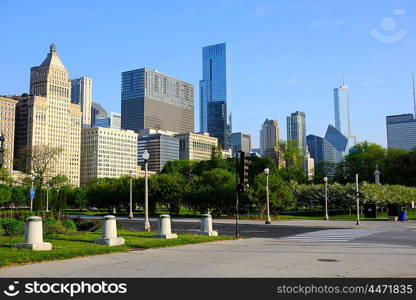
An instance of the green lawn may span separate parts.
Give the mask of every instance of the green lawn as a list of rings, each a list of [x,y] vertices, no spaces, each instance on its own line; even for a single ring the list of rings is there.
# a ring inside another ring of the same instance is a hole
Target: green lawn
[[[225,240],[233,240],[235,237],[227,236],[212,237],[189,234],[178,234],[178,239],[171,239],[167,240],[154,238],[150,237],[155,233],[139,232],[135,232],[124,230],[118,232],[118,236],[125,238],[126,242],[124,246],[114,246],[112,247],[94,244],[92,241],[96,238],[100,237],[101,233],[77,233],[69,235],[61,234],[46,235],[45,242],[52,242],[53,250],[49,251],[34,251],[26,249],[18,249],[13,247],[16,243],[23,242],[23,237],[0,237],[0,267],[16,264],[65,259],[84,256],[103,254],[133,250],[138,249],[144,249],[173,246],[198,243]]]

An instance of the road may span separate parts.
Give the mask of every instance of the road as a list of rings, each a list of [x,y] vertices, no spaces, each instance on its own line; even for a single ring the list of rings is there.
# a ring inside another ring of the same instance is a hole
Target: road
[[[112,254],[4,268],[0,269],[0,277],[175,277],[179,278],[200,277],[348,277],[416,277],[416,222],[399,223],[378,221],[374,222],[363,222],[359,227],[350,222],[317,220],[319,221],[293,221],[273,222],[272,226],[253,221],[241,221],[241,235],[252,238],[232,241],[225,241]],[[195,232],[198,228],[198,220],[186,219],[173,221],[173,229],[177,232]],[[234,225],[232,220],[214,220],[214,228],[222,234],[227,233],[233,234]],[[126,224],[128,228],[139,229],[144,225],[142,220],[129,220],[121,218],[117,220]]]

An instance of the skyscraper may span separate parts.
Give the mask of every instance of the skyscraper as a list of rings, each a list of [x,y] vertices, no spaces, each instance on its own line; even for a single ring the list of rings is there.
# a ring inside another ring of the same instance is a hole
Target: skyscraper
[[[106,118],[102,118],[96,119],[95,124],[92,126],[95,127],[101,127],[108,128],[121,129],[121,114],[116,112],[110,112],[110,116]]]
[[[71,82],[68,78],[68,72],[65,68],[56,52],[56,46],[52,44],[46,58],[39,67],[31,67],[30,86],[30,96],[20,98],[16,106],[15,154],[19,154],[19,151],[27,148],[31,149],[34,145],[48,145],[54,147],[63,149],[63,153],[59,155],[57,162],[54,166],[54,175],[59,174],[66,175],[73,185],[79,186],[80,182],[80,154],[81,132],[81,113],[79,105],[71,103]]]
[[[403,115],[386,116],[387,138],[387,142],[388,148],[393,148],[405,150],[412,150],[416,145],[416,117],[412,114],[401,114]]]
[[[82,128],[90,128],[92,124],[91,120],[92,98],[92,79],[87,77],[80,77],[82,78],[71,79],[71,102],[75,104],[79,104],[81,109],[82,115]]]
[[[278,149],[280,137],[280,131],[279,126],[277,120],[272,120],[266,119],[261,128],[260,133],[260,154],[263,158],[264,156],[273,158],[276,157],[276,153],[278,153]]]
[[[347,151],[356,144],[356,137],[351,135],[350,124],[349,101],[349,94],[348,87],[344,83],[339,87],[334,89],[334,102],[335,124],[335,128],[343,135],[348,139]]]
[[[108,118],[108,114],[104,108],[98,103],[96,102],[92,102],[91,115],[91,122],[93,127],[97,119],[101,119]]]
[[[251,138],[250,134],[243,133],[239,132],[235,133],[232,133],[232,155],[235,156],[236,151],[242,151],[248,154],[251,152]]]
[[[3,168],[7,169],[8,172],[11,173],[13,169],[14,148],[15,126],[15,116],[17,100],[12,98],[0,97],[0,136],[4,135],[3,136],[4,140],[3,144],[4,150],[3,154],[0,153],[0,161]]]
[[[156,70],[143,68],[136,70],[122,72],[121,102],[121,128],[133,130],[138,133],[145,128],[170,131],[181,133],[194,131],[194,88],[192,84],[177,79],[164,74]]]
[[[306,135],[306,130],[305,113],[297,111],[296,112],[287,117],[287,140],[290,141],[295,141],[300,149],[302,150],[302,154],[306,154],[307,150]]]
[[[203,47],[202,52],[202,79],[199,86],[200,96],[200,131],[207,132],[212,136],[218,138],[219,143],[223,149],[231,149],[231,109],[228,85],[228,73],[229,71],[226,44],[224,43]]]
[[[348,87],[343,84],[339,87],[334,89],[334,101],[335,123],[335,128],[345,136],[350,136],[350,123],[349,108]]]

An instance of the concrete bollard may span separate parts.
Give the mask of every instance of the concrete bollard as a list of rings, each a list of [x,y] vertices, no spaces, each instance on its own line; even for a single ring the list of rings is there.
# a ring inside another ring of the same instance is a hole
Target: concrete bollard
[[[170,216],[168,215],[160,215],[158,226],[158,234],[153,236],[154,238],[158,238],[171,239],[177,238],[177,235],[171,233],[171,225]]]
[[[114,246],[123,245],[125,242],[124,238],[118,237],[117,238],[117,234],[116,217],[112,215],[107,215],[103,217],[102,228],[102,237],[100,238],[95,239],[95,243],[97,244],[110,246]]]
[[[201,217],[201,225],[200,234],[203,235],[214,236],[218,236],[218,232],[212,230],[212,216],[209,214],[203,214]]]
[[[42,218],[37,216],[31,216],[26,219],[24,238],[24,243],[20,243],[15,245],[15,247],[20,248],[25,248],[37,251],[43,251],[52,250],[52,244],[48,242],[43,242],[43,233]]]

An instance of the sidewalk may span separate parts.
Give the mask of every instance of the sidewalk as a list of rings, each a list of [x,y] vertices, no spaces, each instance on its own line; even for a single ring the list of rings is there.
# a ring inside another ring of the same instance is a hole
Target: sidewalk
[[[0,277],[177,277],[181,278],[196,277],[371,277],[416,277],[416,257],[414,248],[403,245],[393,245],[358,243],[304,242],[254,238],[245,240],[217,242],[176,247],[164,248],[105,255],[5,268],[0,269]]]

